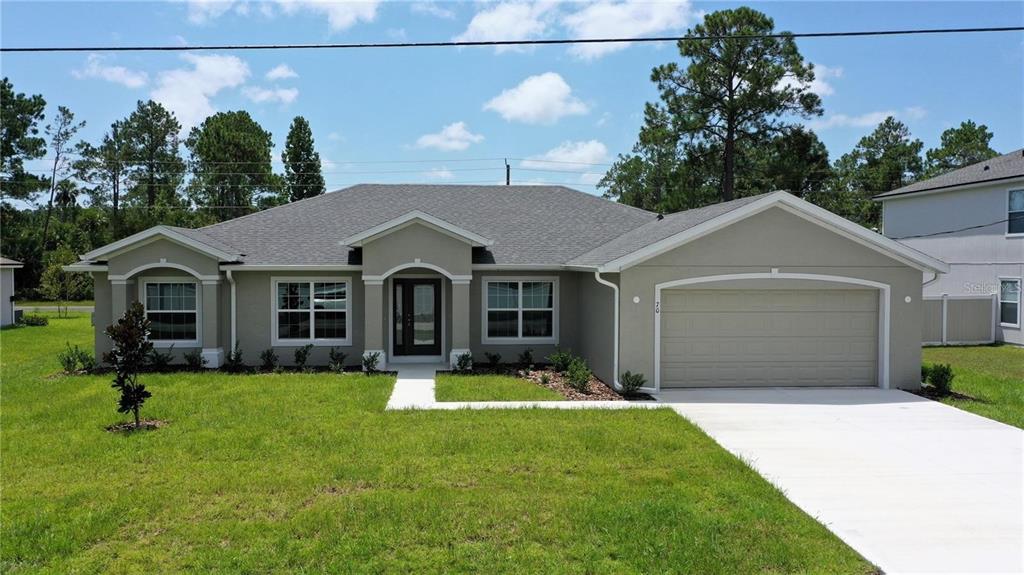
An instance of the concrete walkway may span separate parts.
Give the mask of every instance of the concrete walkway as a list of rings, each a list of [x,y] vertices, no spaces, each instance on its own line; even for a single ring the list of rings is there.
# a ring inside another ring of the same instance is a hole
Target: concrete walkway
[[[901,391],[873,389],[666,390],[660,397],[682,416],[694,422],[726,449],[743,459],[784,492],[788,498],[887,573],[1019,573],[1024,571],[1024,431]]]

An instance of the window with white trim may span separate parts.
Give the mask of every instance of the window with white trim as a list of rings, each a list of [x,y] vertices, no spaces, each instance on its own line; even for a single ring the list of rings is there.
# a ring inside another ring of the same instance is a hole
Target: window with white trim
[[[519,341],[554,342],[557,337],[557,281],[553,279],[526,278],[522,279],[502,279],[488,280],[484,281],[485,339],[495,341]]]
[[[1024,190],[1011,190],[1009,193],[1007,231],[1008,234],[1024,234]]]
[[[1020,322],[1021,279],[1000,279],[999,305],[1000,321],[1001,325],[1005,326],[1018,327]]]
[[[147,318],[150,322],[150,341],[179,343],[198,341],[198,323],[197,286],[194,281],[144,281],[144,305]]]
[[[275,315],[274,342],[281,345],[310,343],[341,344],[349,344],[349,281],[340,279],[310,280],[290,278],[274,280]]]

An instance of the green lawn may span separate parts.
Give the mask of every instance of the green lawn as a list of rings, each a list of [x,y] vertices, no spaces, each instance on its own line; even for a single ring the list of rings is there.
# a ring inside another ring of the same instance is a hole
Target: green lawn
[[[951,365],[955,375],[952,386],[954,391],[974,397],[977,401],[962,400],[947,398],[943,402],[968,411],[1024,429],[1024,349],[1008,345],[995,346],[941,347],[924,348],[923,353],[924,362],[928,364],[946,363]]]
[[[58,305],[58,304],[72,306],[94,306],[94,300],[89,300],[60,302],[43,300],[27,300],[23,301],[15,301],[15,306],[19,308],[28,307],[50,307]]]
[[[24,327],[0,331],[2,529],[0,571],[11,573],[326,572],[709,573],[868,573],[874,568],[739,461],[670,410],[384,412],[392,378],[324,374],[231,376],[217,373],[144,375],[153,394],[142,415],[171,421],[160,430],[125,435],[106,432],[103,427],[121,420],[107,376],[57,376],[55,353],[66,341],[90,346],[89,319],[82,314],[74,319],[53,319],[48,327]]]
[[[561,394],[526,380],[510,376],[498,375],[467,375],[441,374],[436,379],[435,398],[439,401],[525,401],[548,400],[565,400]]]

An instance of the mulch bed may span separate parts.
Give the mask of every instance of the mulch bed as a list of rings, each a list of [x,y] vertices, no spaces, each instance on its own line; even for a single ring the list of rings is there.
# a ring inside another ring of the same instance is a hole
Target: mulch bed
[[[571,401],[624,401],[623,397],[591,374],[587,393],[581,393],[570,387],[564,376],[549,368],[542,369],[522,370],[516,372],[516,376],[533,382],[541,386],[555,391]],[[542,377],[545,373],[549,380],[548,384],[542,383]]]
[[[120,423],[111,425],[105,428],[108,431],[114,433],[132,433],[138,431],[147,431],[157,429],[169,425],[168,421],[156,419],[144,419],[140,421],[140,426],[136,427],[133,421]]]
[[[984,403],[984,400],[968,395],[952,391],[947,394],[942,394],[933,388],[928,386],[925,386],[910,392],[914,394],[932,400],[939,400],[948,398],[965,401],[979,402]]]

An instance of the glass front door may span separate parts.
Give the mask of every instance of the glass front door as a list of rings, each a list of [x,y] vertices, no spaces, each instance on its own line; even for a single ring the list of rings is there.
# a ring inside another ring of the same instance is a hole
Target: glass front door
[[[432,356],[441,355],[441,281],[436,279],[395,278],[393,282],[393,332],[394,352],[395,356],[408,355],[427,355]]]

